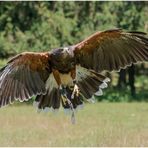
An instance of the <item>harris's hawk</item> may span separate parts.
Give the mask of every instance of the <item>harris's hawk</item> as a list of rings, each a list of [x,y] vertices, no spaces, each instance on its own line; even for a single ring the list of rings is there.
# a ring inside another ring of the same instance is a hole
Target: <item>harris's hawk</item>
[[[54,49],[48,52],[35,53],[33,52],[25,52],[18,55],[11,59],[7,64],[7,65],[0,70],[0,107],[4,106],[10,103],[13,103],[14,100],[26,101],[36,95],[36,104],[39,109],[47,111],[51,108],[54,109],[58,109],[61,103],[65,109],[72,109],[72,118],[74,115],[74,109],[83,104],[84,98],[89,101],[94,95],[102,95],[102,89],[107,87],[107,83],[111,80],[99,73],[105,70],[110,71],[116,70],[117,71],[129,65],[142,61],[148,61],[148,39],[145,33],[139,32],[126,32],[120,29],[113,29],[100,32],[97,32],[81,42],[72,46]]]

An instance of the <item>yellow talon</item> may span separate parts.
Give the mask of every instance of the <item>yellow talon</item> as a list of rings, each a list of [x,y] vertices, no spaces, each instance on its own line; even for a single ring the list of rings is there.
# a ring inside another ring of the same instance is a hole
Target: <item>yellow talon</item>
[[[75,93],[78,98],[79,94],[79,89],[77,85],[75,83],[74,87],[71,97],[73,100]]]

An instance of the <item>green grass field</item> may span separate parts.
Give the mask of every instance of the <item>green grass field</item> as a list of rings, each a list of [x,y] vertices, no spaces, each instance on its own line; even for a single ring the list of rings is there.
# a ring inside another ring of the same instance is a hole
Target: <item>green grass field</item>
[[[70,121],[70,116],[65,115],[62,111],[55,115],[51,113],[37,113],[33,107],[29,105],[28,106],[24,104],[15,106],[10,106],[0,109],[0,146],[148,146],[148,103],[98,103],[94,104],[86,104],[83,110],[80,110],[76,115],[77,123],[73,126]]]

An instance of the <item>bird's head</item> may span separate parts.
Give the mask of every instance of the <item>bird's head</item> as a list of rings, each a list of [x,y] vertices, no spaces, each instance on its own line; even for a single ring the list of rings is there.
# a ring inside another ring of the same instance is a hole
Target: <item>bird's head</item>
[[[74,56],[73,51],[72,52],[71,47],[61,47],[63,48],[59,48],[52,50],[52,57],[56,59],[63,60],[64,59],[68,59]]]
[[[72,66],[73,64],[74,66],[74,55],[72,49],[71,51],[71,47],[65,47],[61,48],[55,49],[52,51],[52,64],[57,67],[59,68],[57,69],[64,68],[71,68]]]

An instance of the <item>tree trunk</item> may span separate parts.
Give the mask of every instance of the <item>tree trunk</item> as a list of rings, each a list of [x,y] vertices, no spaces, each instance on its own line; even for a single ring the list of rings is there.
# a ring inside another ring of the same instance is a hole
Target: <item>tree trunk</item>
[[[129,78],[128,77],[129,81],[129,84],[131,92],[131,95],[134,97],[136,93],[135,90],[135,84],[134,86],[135,82],[135,67],[132,63],[132,66],[128,68],[128,72]]]

